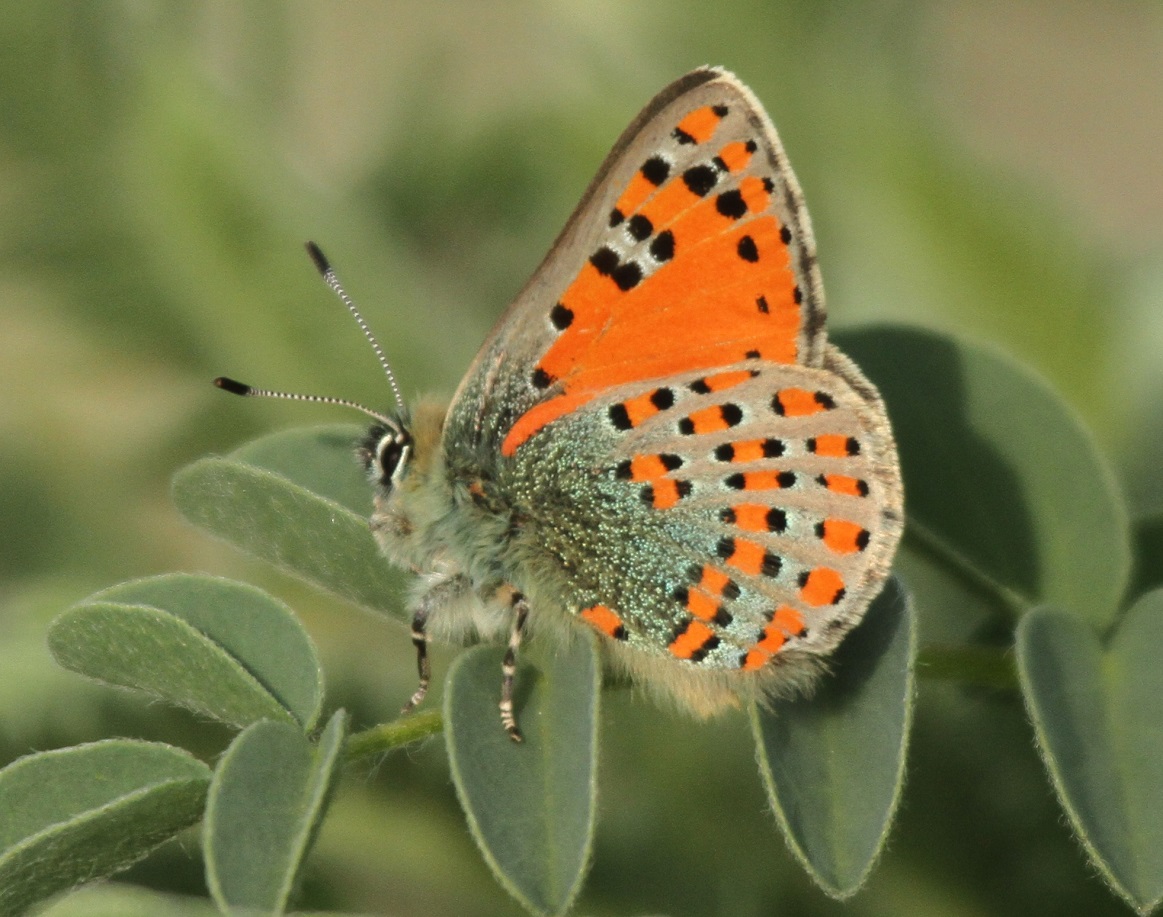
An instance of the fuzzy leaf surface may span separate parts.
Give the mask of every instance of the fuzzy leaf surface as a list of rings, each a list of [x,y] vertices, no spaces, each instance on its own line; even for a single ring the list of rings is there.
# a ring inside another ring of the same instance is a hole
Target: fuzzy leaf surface
[[[203,837],[207,882],[213,898],[225,912],[232,908],[248,909],[264,914],[282,914],[296,886],[299,873],[324,817],[338,769],[347,728],[347,715],[342,710],[334,714],[315,745],[291,725],[273,721],[257,722],[239,735],[220,760],[209,791]]]
[[[488,863],[504,887],[530,912],[540,915],[565,914],[578,893],[588,865],[595,820],[598,710],[600,671],[593,637],[582,633],[567,648],[551,656],[525,651],[515,679],[515,713],[525,741],[515,745],[501,728],[498,710],[503,648],[479,646],[459,655],[449,670],[445,695],[446,736],[453,779],[471,830]]]
[[[752,725],[758,749],[761,774],[773,808],[790,847],[818,885],[833,897],[845,898],[855,893],[867,876],[886,839],[901,790],[913,702],[913,667],[916,641],[914,616],[908,597],[896,579],[891,578],[860,624],[846,637],[833,656],[830,672],[822,676],[813,695],[777,702],[769,709],[752,707]]]
[[[371,610],[401,617],[400,579],[381,554],[368,527],[372,493],[352,453],[362,431],[353,425],[287,430],[247,444],[229,456],[203,458],[175,474],[172,491],[175,503],[186,518],[223,540],[337,596]]]
[[[1105,643],[1079,619],[1050,608],[1039,608],[1024,617],[1018,629],[1017,652],[1023,693],[1047,768],[1076,835],[1107,882],[1141,913],[1149,913],[1163,901],[1163,667],[1158,662],[1163,642],[1163,588],[1144,594],[1128,611]]]
[[[132,740],[114,739],[25,756],[0,771],[0,915],[17,915],[50,895],[127,868],[173,835],[196,822],[201,817],[210,777],[210,768],[182,750],[167,745]]]
[[[56,618],[49,631],[49,647],[61,665],[106,683],[136,689],[239,727],[263,718],[290,719],[306,730],[314,726],[323,697],[322,671],[313,643],[289,607],[252,586],[203,575],[173,574],[125,583],[100,592]]]

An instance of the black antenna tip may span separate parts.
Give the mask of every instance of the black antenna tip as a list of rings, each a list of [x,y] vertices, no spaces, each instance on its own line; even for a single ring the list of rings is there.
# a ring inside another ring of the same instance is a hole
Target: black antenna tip
[[[250,386],[226,377],[219,377],[214,380],[214,384],[218,387],[230,393],[242,396],[246,396],[251,394],[252,390]]]
[[[326,275],[331,272],[332,268],[328,260],[317,244],[312,241],[308,241],[305,245],[308,253],[320,274]]]

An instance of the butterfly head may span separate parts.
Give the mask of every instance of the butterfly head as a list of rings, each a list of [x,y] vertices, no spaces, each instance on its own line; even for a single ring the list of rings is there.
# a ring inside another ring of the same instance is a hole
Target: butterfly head
[[[384,371],[396,402],[396,411],[379,412],[347,399],[259,389],[226,377],[213,380],[219,388],[240,396],[267,397],[341,405],[359,410],[376,421],[360,444],[358,454],[372,480],[387,494],[397,487],[407,471],[413,456],[413,438],[409,430],[408,414],[393,372],[381,346],[352,300],[343,287],[329,261],[315,243],[308,241],[306,248],[313,262],[327,284],[348,309],[365,335]]]
[[[372,425],[359,447],[358,453],[371,480],[386,493],[397,487],[407,472],[413,456],[413,437],[402,423],[392,426],[382,423]]]

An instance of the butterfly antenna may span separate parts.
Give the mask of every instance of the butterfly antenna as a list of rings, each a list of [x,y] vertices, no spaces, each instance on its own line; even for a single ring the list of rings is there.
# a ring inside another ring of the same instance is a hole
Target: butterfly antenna
[[[306,249],[317,269],[326,283],[349,310],[371,346],[385,374],[396,401],[401,411],[406,409],[402,394],[392,369],[381,346],[350,296],[345,291],[329,261],[315,242],[307,241]]]
[[[399,423],[386,415],[350,400],[333,397],[301,394],[256,388],[227,377],[219,377],[213,380],[216,386],[232,394],[247,397],[265,397],[343,406],[355,409],[377,420],[392,430],[399,432]]]

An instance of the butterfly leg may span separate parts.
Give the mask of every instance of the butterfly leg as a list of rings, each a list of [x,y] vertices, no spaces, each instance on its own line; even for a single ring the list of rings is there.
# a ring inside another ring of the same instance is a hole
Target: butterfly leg
[[[417,653],[417,666],[419,679],[417,689],[401,710],[402,715],[408,714],[423,701],[429,688],[431,672],[427,649],[428,638],[425,630],[429,609],[426,603],[420,606],[413,615],[411,633],[412,641]]]
[[[431,670],[427,649],[428,639],[426,629],[428,619],[433,610],[454,600],[469,589],[468,581],[462,577],[453,577],[440,581],[431,587],[423,596],[413,616],[411,633],[412,641],[417,653],[417,665],[419,680],[417,689],[401,710],[401,715],[408,714],[424,700],[430,684]]]
[[[517,725],[513,710],[513,690],[517,652],[520,646],[528,613],[528,602],[522,593],[513,589],[510,601],[514,613],[513,622],[506,651],[502,663],[502,687],[499,707],[502,726],[511,740],[518,743],[523,741],[523,737]]]

